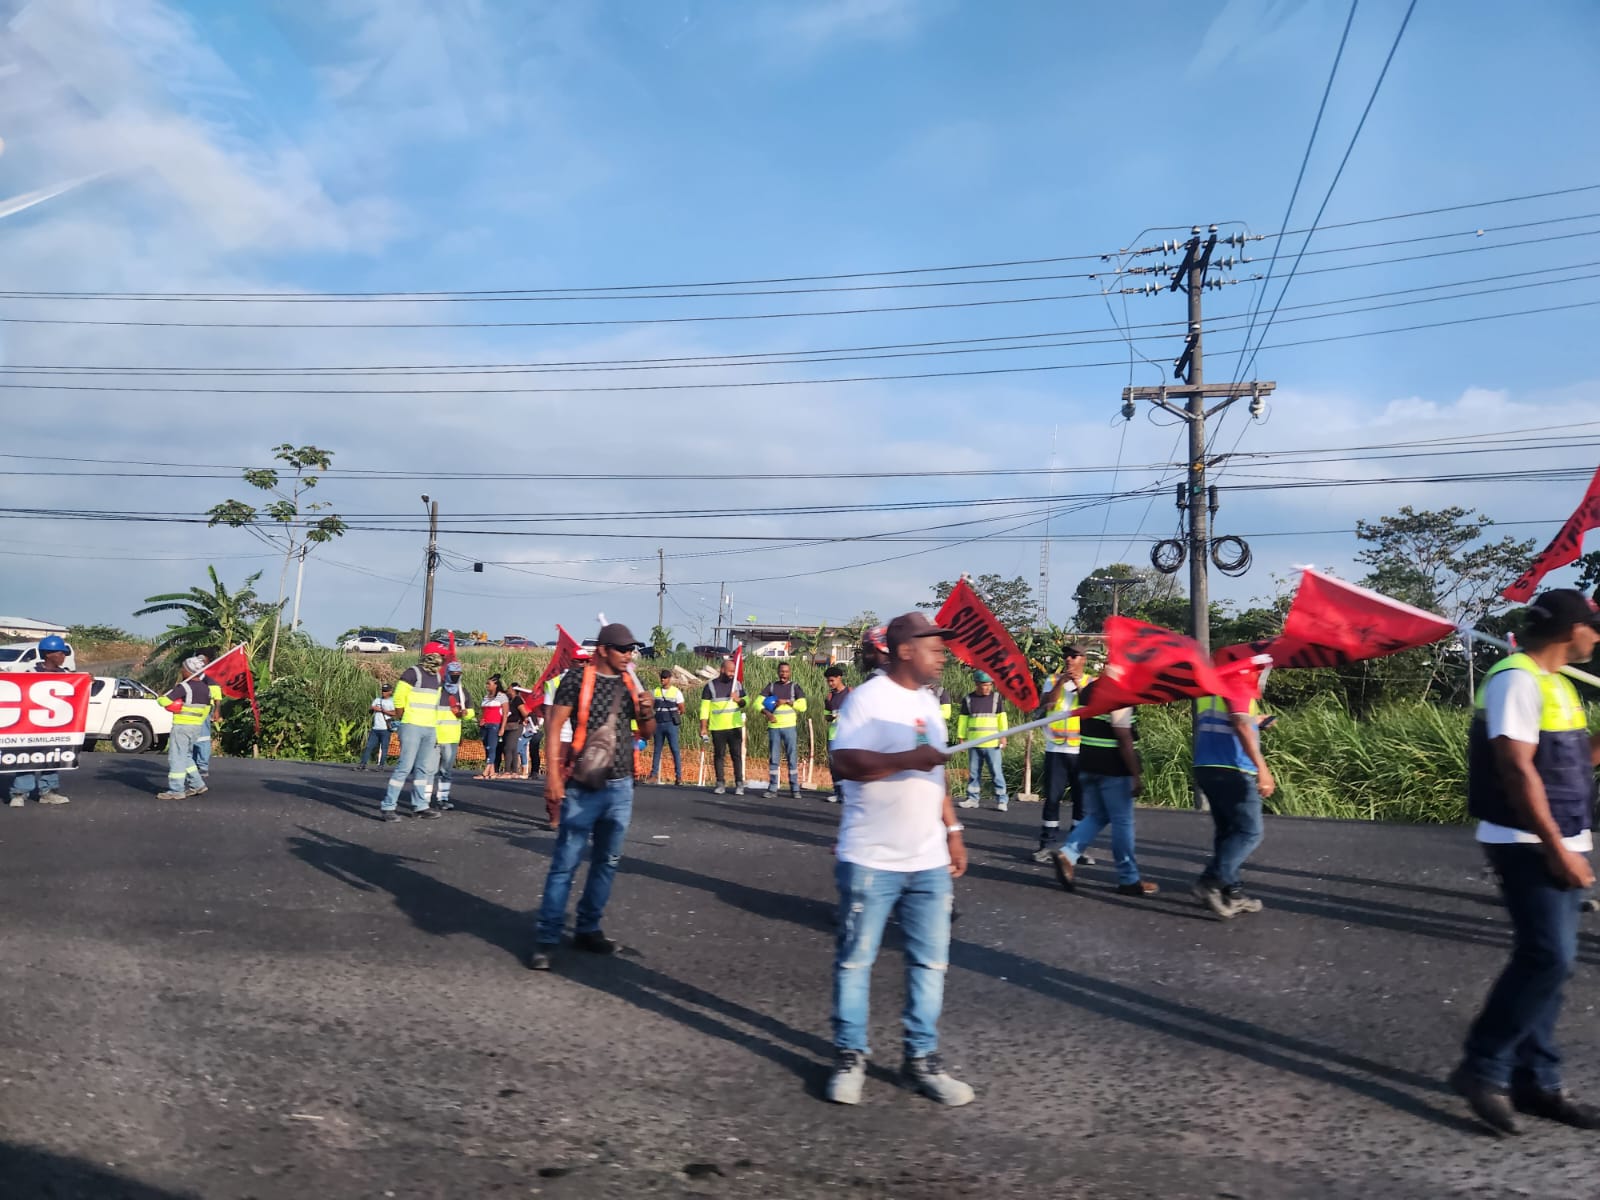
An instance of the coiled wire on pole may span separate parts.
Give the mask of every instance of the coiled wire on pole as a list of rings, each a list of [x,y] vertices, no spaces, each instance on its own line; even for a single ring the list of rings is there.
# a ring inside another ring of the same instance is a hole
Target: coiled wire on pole
[[[1161,573],[1170,575],[1176,573],[1185,564],[1187,552],[1183,542],[1173,537],[1156,542],[1151,550],[1150,559],[1153,567]]]
[[[1253,556],[1248,544],[1241,538],[1231,534],[1220,538],[1212,539],[1210,543],[1210,557],[1214,566],[1224,574],[1233,577],[1241,576],[1249,570],[1253,560]],[[1235,547],[1235,552],[1230,556],[1224,553],[1223,546]]]

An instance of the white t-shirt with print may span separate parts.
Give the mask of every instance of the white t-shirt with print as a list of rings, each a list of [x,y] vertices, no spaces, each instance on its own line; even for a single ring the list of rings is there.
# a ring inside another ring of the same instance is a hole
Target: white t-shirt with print
[[[948,867],[950,859],[943,813],[945,800],[944,767],[926,771],[903,771],[871,783],[843,780],[843,809],[836,853],[839,859],[870,869],[909,872]],[[907,751],[917,747],[919,730],[928,744],[947,745],[946,731],[937,696],[923,688],[907,689],[884,675],[875,675],[854,690],[838,716],[832,751],[863,750],[887,753]]]
[[[1531,671],[1519,669],[1498,671],[1485,686],[1484,695],[1488,737],[1491,741],[1498,737],[1529,744],[1538,745],[1543,707],[1543,694],[1538,680]],[[1476,833],[1478,842],[1493,844],[1539,844],[1540,840],[1536,834],[1487,821],[1480,821]],[[1579,833],[1562,839],[1564,847],[1575,852],[1586,853],[1593,849],[1592,831],[1585,829]]]

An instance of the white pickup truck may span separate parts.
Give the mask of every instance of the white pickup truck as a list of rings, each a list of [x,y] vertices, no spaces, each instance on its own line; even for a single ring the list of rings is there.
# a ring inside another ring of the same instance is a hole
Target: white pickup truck
[[[83,750],[92,750],[99,740],[109,741],[116,753],[137,753],[163,748],[172,727],[173,715],[163,707],[161,696],[145,685],[128,678],[96,677],[92,685]]]

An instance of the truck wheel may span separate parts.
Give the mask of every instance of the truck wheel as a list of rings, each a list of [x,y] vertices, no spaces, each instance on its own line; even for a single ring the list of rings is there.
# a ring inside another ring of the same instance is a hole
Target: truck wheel
[[[151,728],[146,722],[137,718],[130,717],[119,720],[113,727],[109,739],[117,753],[135,754],[147,751],[154,740]]]

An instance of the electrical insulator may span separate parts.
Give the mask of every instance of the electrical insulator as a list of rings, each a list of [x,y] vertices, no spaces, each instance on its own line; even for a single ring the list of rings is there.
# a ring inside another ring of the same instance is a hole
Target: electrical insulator
[[[1137,410],[1135,402],[1131,397],[1124,400],[1121,410],[1122,415],[1124,419],[1130,421],[1134,419]]]
[[[1186,510],[1188,503],[1188,485],[1182,482],[1176,483],[1176,507],[1180,510]]]
[[[1249,407],[1249,413],[1252,418],[1258,420],[1262,419],[1266,411],[1267,403],[1265,397],[1259,394],[1252,395]]]
[[[481,562],[474,562],[473,567],[473,571],[476,573],[482,573],[484,569],[484,564]]]
[[[1218,510],[1218,489],[1216,485],[1208,485],[1208,507],[1210,515],[1214,518]]]

